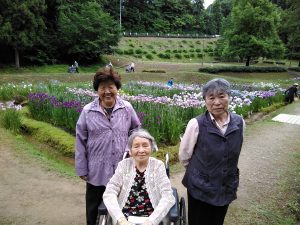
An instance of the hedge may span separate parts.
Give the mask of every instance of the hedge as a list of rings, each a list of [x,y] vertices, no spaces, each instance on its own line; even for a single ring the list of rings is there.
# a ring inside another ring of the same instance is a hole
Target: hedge
[[[226,67],[209,67],[199,68],[199,72],[213,73],[230,72],[242,73],[246,72],[251,73],[257,72],[261,73],[274,72],[286,72],[287,70],[286,68],[282,67],[263,67],[245,66],[230,66]]]
[[[299,72],[300,72],[300,67],[292,67],[288,68],[288,70]]]
[[[74,157],[75,153],[75,137],[61,129],[52,126],[47,123],[39,121],[34,120],[26,117],[22,117],[21,122],[21,129],[23,132],[32,136],[38,141],[46,144],[52,147],[59,152],[63,154],[62,155],[70,157]]]

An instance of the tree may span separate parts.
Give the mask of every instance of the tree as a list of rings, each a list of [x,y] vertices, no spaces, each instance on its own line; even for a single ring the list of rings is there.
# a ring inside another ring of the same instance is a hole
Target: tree
[[[15,64],[18,69],[20,66],[20,51],[31,47],[38,42],[46,27],[42,16],[46,8],[45,1],[43,0],[25,0],[21,1],[15,0],[2,0],[0,7],[0,42],[13,48],[15,53]]]
[[[230,15],[230,20],[225,28],[224,37],[227,44],[224,54],[240,57],[242,59],[246,59],[246,66],[249,66],[251,59],[259,57],[276,58],[282,58],[284,51],[284,46],[278,35],[278,28],[280,20],[280,15],[277,7],[268,0],[235,0],[232,11]]]
[[[111,47],[117,45],[119,40],[120,34],[119,26],[117,21],[113,20],[109,14],[103,11],[101,5],[93,1],[82,3],[78,2],[67,5],[61,5],[59,10],[58,27],[58,36],[60,43],[59,47],[65,51],[61,55],[63,61],[76,59],[82,62],[93,62],[98,60],[101,55],[112,51]]]
[[[287,43],[288,51],[288,58],[291,59],[295,59],[299,60],[298,65],[300,68],[300,1],[296,0],[289,0],[289,6],[285,12],[285,18],[283,26],[284,31],[287,33],[287,37],[288,41]]]

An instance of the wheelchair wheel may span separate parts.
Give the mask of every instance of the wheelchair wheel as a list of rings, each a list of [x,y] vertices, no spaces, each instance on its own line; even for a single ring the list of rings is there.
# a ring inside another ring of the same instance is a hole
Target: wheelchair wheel
[[[186,219],[186,214],[185,199],[182,197],[181,196],[179,205],[180,209],[180,225],[185,225],[187,224]]]
[[[99,222],[95,224],[104,225],[112,225],[111,217],[108,215],[101,215],[99,218]]]

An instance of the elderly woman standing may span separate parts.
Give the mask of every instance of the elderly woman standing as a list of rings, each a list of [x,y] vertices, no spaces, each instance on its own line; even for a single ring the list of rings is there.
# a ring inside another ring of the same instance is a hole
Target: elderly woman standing
[[[102,196],[105,190],[106,185],[114,173],[117,166],[118,162],[122,160],[123,155],[126,150],[129,133],[134,129],[139,128],[141,124],[135,111],[130,103],[121,99],[118,95],[118,90],[121,86],[120,78],[118,74],[114,72],[112,68],[105,68],[96,72],[93,82],[93,86],[99,97],[84,107],[78,120],[76,127],[76,141],[75,164],[77,175],[86,182],[86,207],[87,225],[95,225],[98,212],[98,207],[102,201]]]
[[[245,125],[244,120],[239,116],[228,111],[228,107],[230,100],[230,86],[229,82],[223,79],[213,79],[203,86],[203,96],[207,110],[204,114],[190,120],[188,124],[184,135],[181,141],[179,152],[179,158],[182,164],[187,168],[182,183],[187,188],[188,198],[188,221],[189,225],[222,225],[229,205],[237,197],[236,194],[239,182],[239,176],[238,161],[243,141],[243,132]]]
[[[128,142],[129,152],[132,157],[125,159],[119,163],[115,173],[109,182],[103,196],[103,200],[114,223],[118,222],[119,225],[124,225],[138,223],[130,219],[133,217],[140,219],[145,218],[141,224],[146,225],[157,225],[167,214],[170,209],[175,203],[175,199],[172,193],[171,185],[166,173],[166,170],[163,162],[154,158],[150,157],[151,152],[156,146],[154,139],[147,131],[141,129],[132,133]]]

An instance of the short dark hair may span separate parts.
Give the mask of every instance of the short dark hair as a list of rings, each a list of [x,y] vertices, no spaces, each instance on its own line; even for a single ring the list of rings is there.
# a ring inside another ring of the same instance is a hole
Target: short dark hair
[[[118,90],[120,89],[122,85],[121,82],[121,78],[118,73],[113,70],[113,69],[109,67],[104,67],[106,68],[99,69],[94,76],[93,83],[93,87],[95,91],[97,91],[100,84],[101,83],[109,81],[113,81],[115,84]]]

